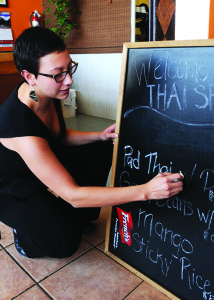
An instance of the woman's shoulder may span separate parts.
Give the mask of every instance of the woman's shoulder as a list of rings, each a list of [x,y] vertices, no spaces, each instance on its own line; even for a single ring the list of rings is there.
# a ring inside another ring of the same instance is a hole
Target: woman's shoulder
[[[38,124],[36,124],[34,115],[28,106],[22,103],[18,98],[18,86],[9,98],[1,105],[0,110],[0,137],[3,138],[12,137],[23,136],[35,133],[35,131],[38,132],[39,128]]]

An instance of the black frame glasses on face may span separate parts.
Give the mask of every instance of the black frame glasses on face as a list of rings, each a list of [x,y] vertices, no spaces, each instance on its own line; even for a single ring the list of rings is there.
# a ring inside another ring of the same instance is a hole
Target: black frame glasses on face
[[[71,77],[71,75],[74,74],[77,69],[78,65],[79,64],[73,61],[72,62],[72,66],[69,70],[62,72],[59,73],[55,75],[46,74],[42,73],[38,73],[38,75],[40,75],[55,79],[56,82],[58,83],[62,81],[66,78],[66,77],[68,73]]]

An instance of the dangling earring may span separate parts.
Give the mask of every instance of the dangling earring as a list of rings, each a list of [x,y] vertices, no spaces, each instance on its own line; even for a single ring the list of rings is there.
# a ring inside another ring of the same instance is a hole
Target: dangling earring
[[[29,96],[33,101],[38,102],[38,98],[35,91],[33,86],[31,86],[31,91],[29,95]]]

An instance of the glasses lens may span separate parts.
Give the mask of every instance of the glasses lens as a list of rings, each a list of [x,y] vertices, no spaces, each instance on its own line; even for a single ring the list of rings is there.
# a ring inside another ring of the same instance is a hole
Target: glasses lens
[[[77,65],[75,62],[74,66],[73,64],[70,70],[70,75],[74,74],[77,68],[78,63]]]
[[[56,75],[55,74],[55,78],[54,76],[55,80],[57,83],[63,81],[69,72],[70,76],[74,73],[75,73],[76,70],[78,65],[77,63],[74,63],[71,68],[70,70],[63,72],[60,73]]]
[[[56,75],[55,74],[55,78],[56,82],[60,82],[64,80],[67,74],[67,72],[62,72],[60,73]]]

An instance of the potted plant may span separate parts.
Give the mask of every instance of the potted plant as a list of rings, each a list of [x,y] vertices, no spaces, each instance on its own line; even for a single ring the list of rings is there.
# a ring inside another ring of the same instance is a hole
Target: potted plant
[[[50,28],[55,32],[59,35],[59,36],[65,40],[65,39],[69,34],[70,30],[75,28],[77,25],[75,21],[71,20],[72,16],[80,14],[81,13],[76,10],[76,8],[71,8],[72,0],[48,0],[47,3],[47,11],[43,14],[48,16],[47,21],[44,23],[50,27],[51,21],[51,14],[53,10],[53,15],[56,23],[54,27]]]

